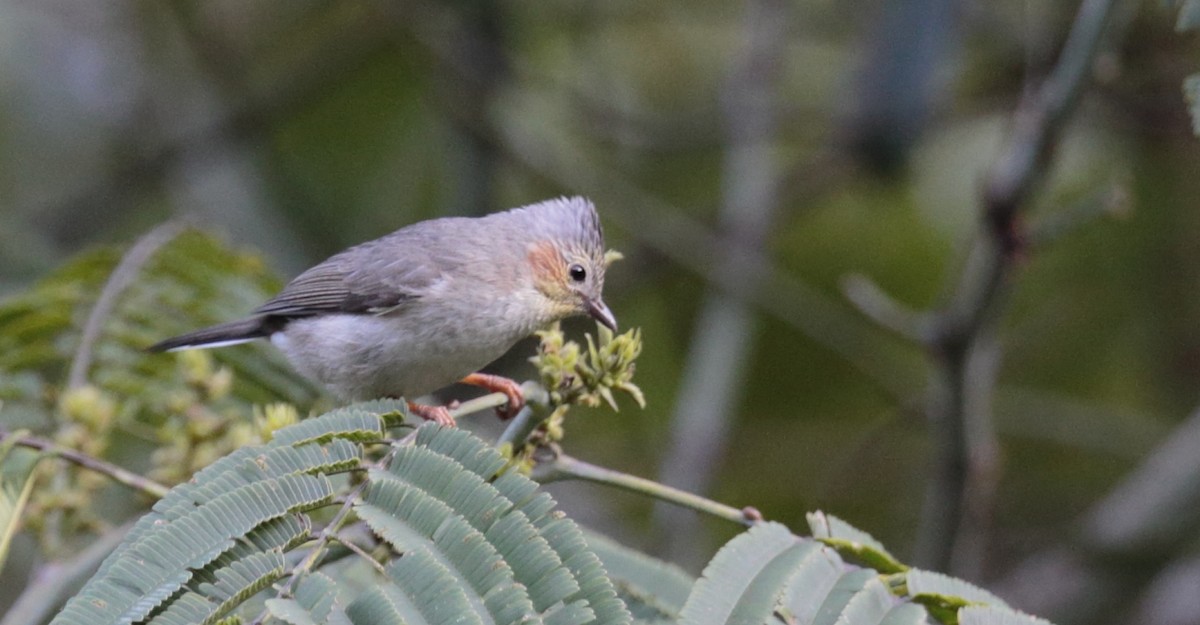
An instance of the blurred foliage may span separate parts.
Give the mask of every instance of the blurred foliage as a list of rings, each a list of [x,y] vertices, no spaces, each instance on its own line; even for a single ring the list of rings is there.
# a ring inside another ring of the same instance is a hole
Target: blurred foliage
[[[187,230],[157,250],[141,267],[118,264],[119,252],[110,248],[89,252],[42,279],[28,291],[0,302],[0,379],[6,381],[0,398],[0,423],[7,432],[21,427],[56,444],[98,458],[116,459],[162,483],[176,484],[230,451],[261,440],[264,432],[296,418],[280,418],[278,408],[259,409],[262,400],[288,400],[307,407],[317,397],[312,387],[289,372],[278,356],[260,349],[149,355],[141,350],[160,338],[240,313],[278,285],[255,258],[231,252],[207,235]],[[91,536],[125,520],[138,508],[103,500],[109,481],[90,471],[66,470],[61,462],[40,461],[33,473],[32,494],[21,516],[47,556],[58,559],[76,551]],[[103,311],[98,333],[86,339],[84,330],[106,292],[114,298],[111,309]],[[136,280],[121,289],[115,272],[136,272]],[[85,374],[73,387],[67,378],[73,369]],[[256,425],[253,414],[266,412]]]

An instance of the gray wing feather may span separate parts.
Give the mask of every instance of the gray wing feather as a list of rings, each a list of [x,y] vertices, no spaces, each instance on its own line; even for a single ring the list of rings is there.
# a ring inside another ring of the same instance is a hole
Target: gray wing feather
[[[374,314],[393,309],[419,297],[441,274],[428,257],[418,252],[419,246],[412,245],[403,229],[387,237],[351,248],[306,271],[294,279],[276,296],[256,310],[255,314],[297,317],[336,313]]]

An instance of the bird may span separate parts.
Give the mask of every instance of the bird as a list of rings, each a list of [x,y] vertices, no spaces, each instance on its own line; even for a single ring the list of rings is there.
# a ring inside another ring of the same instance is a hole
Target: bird
[[[505,393],[509,401],[500,416],[513,416],[525,401],[516,381],[478,371],[508,351],[519,340],[556,321],[573,316],[589,316],[615,332],[618,322],[602,298],[606,267],[604,237],[597,211],[591,201],[579,196],[557,198],[478,217],[444,217],[413,223],[382,237],[346,249],[298,275],[277,294],[246,317],[167,339],[146,348],[151,352],[222,347],[267,338],[300,374],[325,386],[341,400],[358,401],[381,398],[404,398],[413,414],[448,426],[455,423],[447,407],[418,404],[409,400],[459,382]]]

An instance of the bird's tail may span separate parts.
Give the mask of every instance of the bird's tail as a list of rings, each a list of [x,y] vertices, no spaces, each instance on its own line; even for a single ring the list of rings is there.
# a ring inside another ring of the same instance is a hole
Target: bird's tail
[[[147,348],[148,352],[159,352],[198,348],[212,348],[239,344],[268,336],[278,329],[264,317],[252,317],[213,326],[164,340]]]

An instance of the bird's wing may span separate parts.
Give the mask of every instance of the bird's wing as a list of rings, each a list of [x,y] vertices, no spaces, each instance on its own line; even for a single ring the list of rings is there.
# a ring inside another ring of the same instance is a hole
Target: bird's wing
[[[441,272],[420,254],[413,253],[413,247],[381,244],[383,239],[351,248],[306,271],[294,279],[277,295],[254,312],[259,315],[299,317],[338,313],[361,314],[381,314],[420,297],[430,285],[440,279]]]

